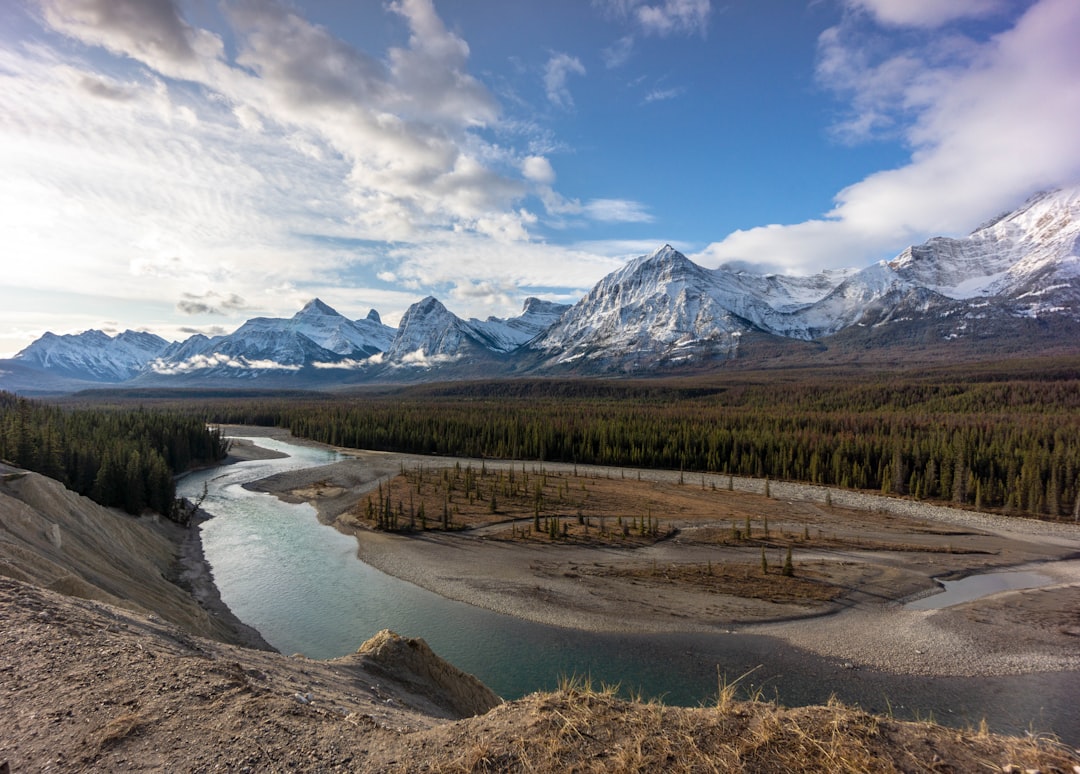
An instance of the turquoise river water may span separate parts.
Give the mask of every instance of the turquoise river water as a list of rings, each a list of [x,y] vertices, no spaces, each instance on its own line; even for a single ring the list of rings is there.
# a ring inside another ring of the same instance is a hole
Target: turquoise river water
[[[731,680],[751,672],[740,684],[789,705],[824,703],[832,695],[870,711],[937,720],[951,725],[976,725],[984,716],[993,730],[1053,732],[1071,744],[1080,744],[1080,673],[1070,672],[983,678],[931,678],[893,675],[868,669],[853,670],[770,637],[735,634],[624,635],[591,633],[531,623],[450,600],[376,570],[357,559],[355,539],[319,523],[312,506],[287,504],[272,496],[243,489],[243,484],[283,471],[326,464],[338,459],[336,453],[260,437],[250,441],[289,454],[288,458],[250,461],[188,474],[178,483],[179,494],[196,498],[207,488],[203,509],[214,516],[201,525],[204,551],[225,604],[279,651],[324,659],[348,654],[383,627],[407,636],[424,638],[438,654],[481,680],[506,699],[556,687],[561,676],[589,676],[595,683],[620,684],[625,690],[681,705],[703,704],[716,696],[718,675]]]

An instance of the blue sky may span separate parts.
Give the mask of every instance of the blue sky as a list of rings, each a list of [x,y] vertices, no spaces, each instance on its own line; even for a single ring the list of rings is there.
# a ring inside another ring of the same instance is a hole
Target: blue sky
[[[290,316],[315,295],[353,318],[374,307],[393,325],[410,304],[431,293],[462,317],[515,314],[529,294],[571,303],[624,261],[669,242],[704,266],[727,263],[793,274],[869,264],[934,235],[960,235],[1037,191],[1080,182],[1080,2],[1062,0],[289,0],[14,0],[0,5],[0,356],[10,356],[45,331],[149,329],[171,339],[230,331],[252,315]]]

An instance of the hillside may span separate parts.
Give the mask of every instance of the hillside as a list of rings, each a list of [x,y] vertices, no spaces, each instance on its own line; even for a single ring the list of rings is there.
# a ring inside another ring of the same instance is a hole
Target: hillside
[[[532,771],[861,771],[1073,771],[1078,760],[1067,749],[1041,738],[1016,739],[873,716],[839,705],[784,710],[772,703],[735,701],[728,690],[713,707],[681,708],[625,701],[579,684],[500,705],[486,689],[434,657],[423,643],[382,632],[350,656],[322,662],[235,647],[195,637],[156,619],[93,602],[75,600],[29,585],[0,579],[0,608],[5,652],[12,655],[3,672],[0,706],[8,727],[0,746],[0,758],[19,772],[100,770],[169,771]]]
[[[0,740],[0,763],[14,771],[153,770],[484,771],[831,771],[1080,771],[1078,753],[1046,738],[1017,739],[874,716],[840,705],[787,709],[770,702],[735,700],[735,686],[722,686],[714,707],[684,708],[621,700],[610,691],[571,681],[558,691],[503,703],[479,682],[438,658],[424,643],[383,631],[346,658],[317,661],[224,643],[239,636],[162,577],[175,567],[179,536],[150,518],[136,519],[103,509],[39,476],[5,468],[1,487],[0,618],[5,662],[0,672],[0,709],[6,729]]]

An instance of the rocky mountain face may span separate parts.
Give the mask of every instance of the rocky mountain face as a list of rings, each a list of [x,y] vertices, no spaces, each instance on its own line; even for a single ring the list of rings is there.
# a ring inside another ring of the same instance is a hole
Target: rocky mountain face
[[[989,222],[964,239],[936,238],[859,271],[836,271],[800,278],[698,267],[668,245],[608,276],[546,332],[526,346],[540,354],[542,367],[588,362],[594,371],[621,371],[647,369],[743,356],[748,333],[790,339],[880,348],[896,345],[932,347],[959,340],[995,351],[1032,342],[1032,337],[1063,342],[1080,330],[1080,188],[1035,196],[1015,211]]]
[[[36,375],[101,383],[182,384],[246,377],[266,385],[382,381],[572,372],[609,374],[707,367],[735,358],[799,350],[796,341],[866,353],[900,347],[929,349],[952,346],[951,356],[976,357],[981,353],[1036,346],[1074,346],[1080,333],[1080,188],[1041,194],[960,239],[938,237],[860,270],[832,270],[803,278],[699,266],[668,245],[636,259],[601,280],[584,298],[570,307],[530,297],[518,317],[462,320],[431,296],[410,306],[396,329],[383,325],[374,309],[364,320],[350,320],[316,298],[290,319],[254,318],[226,337],[197,336],[172,345],[151,334],[127,332],[111,338],[97,330],[70,337],[47,334],[7,362],[21,385]]]
[[[64,376],[96,382],[121,382],[132,378],[141,372],[147,362],[165,349],[169,342],[158,336],[145,332],[125,331],[112,338],[98,329],[79,334],[58,335],[48,332],[17,354],[15,358],[23,365]]]

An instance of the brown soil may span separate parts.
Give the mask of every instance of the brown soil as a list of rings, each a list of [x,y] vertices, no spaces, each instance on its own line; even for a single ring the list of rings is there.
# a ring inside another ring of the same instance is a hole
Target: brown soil
[[[190,629],[236,638],[236,631],[162,579],[174,567],[188,536],[168,531],[159,542],[160,522],[107,512],[32,475],[10,471],[0,495],[0,563],[10,578],[0,578],[0,771],[384,771],[391,772],[568,771],[1080,771],[1078,753],[1044,737],[1016,739],[877,717],[839,705],[786,709],[768,702],[736,701],[734,686],[722,686],[717,706],[693,709],[629,702],[581,684],[503,704],[475,680],[437,658],[422,642],[382,633],[348,657],[320,662],[240,647],[192,635]],[[888,646],[918,644],[928,636],[943,653],[979,634],[973,664],[995,643],[1038,642],[1074,651],[1077,633],[1076,578],[1059,568],[1060,586],[1023,593],[1019,607],[998,596],[984,605],[962,606],[948,616],[890,617],[864,600],[895,597],[914,576],[905,565],[1002,562],[1076,549],[1072,539],[1021,540],[985,531],[951,530],[880,514],[854,514],[731,492],[712,503],[763,519],[759,532],[734,539],[728,522],[696,521],[684,510],[667,540],[640,533],[630,548],[618,534],[610,544],[574,545],[572,540],[498,538],[504,524],[414,538],[362,530],[359,547],[407,577],[421,569],[441,590],[478,590],[474,600],[495,606],[529,588],[512,610],[541,618],[557,606],[574,625],[610,623],[615,613],[662,628],[683,626],[682,609],[725,621],[739,615],[761,620],[767,608],[813,609],[806,596],[796,604],[760,600],[762,581],[776,597],[785,576],[755,577],[761,546],[775,552],[783,541],[818,541],[796,561],[796,580],[845,589],[869,624],[845,615],[801,623],[800,639],[812,646],[815,637],[867,651],[866,631],[886,631]],[[401,463],[385,455],[364,455],[360,459],[280,478],[273,485],[313,496],[324,519],[346,512]],[[79,600],[29,584],[27,579],[87,597]],[[713,588],[709,570],[723,577],[723,591]],[[239,445],[236,458],[261,453]],[[896,662],[907,656],[881,649]],[[188,571],[202,566],[189,555]],[[739,592],[739,579],[755,585]]]
[[[1045,738],[1016,739],[870,715],[841,705],[786,710],[772,703],[736,701],[729,685],[715,707],[688,709],[626,701],[579,684],[501,705],[474,682],[433,657],[423,644],[382,633],[350,657],[321,662],[231,646],[192,636],[157,619],[96,602],[76,600],[15,581],[0,579],[0,642],[6,657],[0,669],[0,715],[5,719],[0,741],[0,765],[17,772],[146,771],[212,772],[225,771],[535,772],[542,774],[571,771],[784,772],[799,770],[850,772],[1073,771],[1080,761],[1075,752]]]

